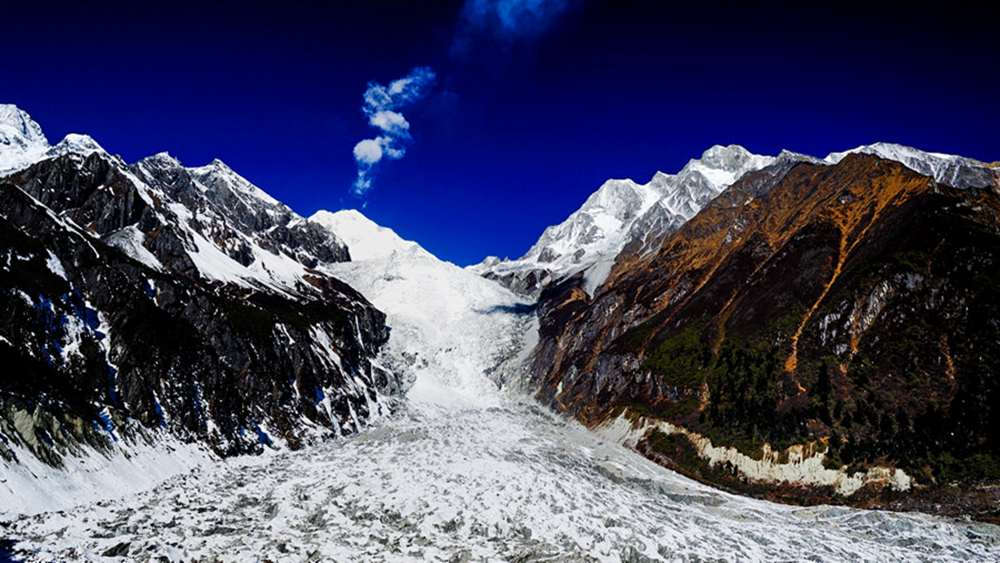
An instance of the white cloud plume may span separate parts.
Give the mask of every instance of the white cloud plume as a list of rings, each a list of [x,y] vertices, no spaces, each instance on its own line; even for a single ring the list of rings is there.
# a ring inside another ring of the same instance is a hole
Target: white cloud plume
[[[379,161],[383,155],[383,151],[381,146],[377,139],[367,139],[358,143],[354,149],[354,157],[359,164],[370,166]]]
[[[383,131],[399,136],[408,136],[409,124],[402,114],[393,111],[383,110],[372,114],[369,118],[369,124]]]
[[[410,124],[398,110],[410,105],[425,97],[433,85],[436,75],[429,67],[416,67],[405,77],[393,81],[387,86],[371,81],[363,96],[364,100],[363,110],[368,119],[369,125],[380,131],[380,135],[372,139],[363,139],[354,148],[354,155],[357,166],[358,174],[354,186],[355,193],[360,196],[367,192],[372,186],[372,178],[378,164],[383,158],[400,159],[406,154],[403,142],[410,139]]]

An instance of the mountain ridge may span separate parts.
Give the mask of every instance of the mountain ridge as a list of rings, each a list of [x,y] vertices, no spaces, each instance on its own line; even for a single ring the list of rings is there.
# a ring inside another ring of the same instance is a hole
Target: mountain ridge
[[[548,284],[581,272],[587,280],[587,287],[590,292],[604,280],[615,258],[635,232],[652,229],[669,230],[682,223],[739,176],[769,164],[774,158],[754,155],[739,145],[724,146],[716,145],[706,150],[699,159],[691,159],[675,176],[658,171],[647,184],[638,184],[631,180],[608,180],[562,223],[547,227],[537,242],[519,260],[503,261],[490,256],[480,264],[469,267],[471,271],[495,279],[517,291],[536,298]]]

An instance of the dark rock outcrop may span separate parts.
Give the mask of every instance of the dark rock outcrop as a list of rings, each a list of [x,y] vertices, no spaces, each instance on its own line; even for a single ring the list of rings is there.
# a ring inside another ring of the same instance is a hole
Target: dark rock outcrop
[[[115,439],[146,439],[163,430],[188,441],[204,441],[222,456],[257,451],[278,439],[293,448],[316,436],[353,432],[381,407],[378,389],[388,387],[388,376],[370,361],[388,337],[384,316],[348,285],[308,267],[349,258],[346,248],[333,234],[296,216],[217,162],[200,169],[185,169],[169,157],[157,156],[130,167],[100,151],[85,157],[73,153],[45,160],[0,181],[0,365],[0,456],[14,462],[13,444],[23,446],[51,465],[84,447],[105,448]],[[306,267],[295,282],[264,276],[231,282],[204,276],[192,260],[198,235],[245,267],[266,253],[288,256]]]

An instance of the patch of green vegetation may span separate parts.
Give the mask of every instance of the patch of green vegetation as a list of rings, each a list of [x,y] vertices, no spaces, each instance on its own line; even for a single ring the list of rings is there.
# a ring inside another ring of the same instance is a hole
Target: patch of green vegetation
[[[697,411],[700,405],[700,400],[696,397],[692,396],[675,403],[671,410],[671,414],[677,417],[683,417]]]
[[[685,436],[676,434],[667,434],[657,429],[653,429],[646,439],[652,449],[655,451],[669,455],[675,453],[679,448],[682,440],[690,446],[690,442]]]
[[[641,417],[650,418],[663,418],[663,414],[662,411],[655,409],[648,405],[640,403],[628,403],[624,405],[628,413]]]
[[[669,420],[675,421],[680,418],[697,411],[700,404],[698,397],[692,396],[683,399],[675,403],[663,402],[654,407],[643,403],[631,402],[623,405],[631,415],[650,419]]]
[[[822,461],[822,464],[825,469],[832,470],[840,470],[843,466],[843,464],[839,458],[839,457],[829,455],[825,455]]]
[[[786,353],[783,347],[774,346],[771,342],[773,335],[793,332],[799,315],[785,315],[767,329],[769,337],[752,342],[732,334],[723,341],[717,354],[713,352],[712,344],[705,335],[708,318],[693,322],[665,340],[648,355],[642,367],[658,375],[663,383],[687,390],[695,390],[707,382],[710,396],[707,407],[695,421],[687,420],[685,424],[710,438],[715,444],[734,447],[746,455],[760,460],[762,444],[768,443],[778,450],[802,441],[805,435],[805,422],[814,414],[807,408],[779,414],[780,393],[779,388]],[[697,396],[688,396],[678,402],[656,408],[638,404],[627,404],[628,408],[636,414],[675,421],[697,412],[702,404]],[[832,385],[827,375],[821,403],[828,420],[832,395]]]
[[[637,353],[642,347],[646,339],[651,333],[663,320],[664,314],[662,313],[656,315],[639,325],[627,331],[616,340],[608,349],[608,353],[614,354]]]
[[[789,312],[771,323],[768,328],[766,336],[766,340],[774,346],[775,352],[786,357],[792,353],[792,339],[799,327],[806,313],[806,308],[801,302],[796,302],[789,306]],[[818,319],[814,314],[810,319],[810,324],[818,323]]]
[[[897,253],[894,257],[894,264],[901,270],[905,272],[911,272],[921,274],[926,274],[929,269],[931,259],[931,255],[926,248],[916,248]]]
[[[695,445],[685,433],[667,434],[654,428],[640,445],[640,452],[643,448],[656,455],[661,463],[694,477],[716,483],[734,484],[738,477],[738,470],[730,463],[712,464],[705,458],[700,455]]]
[[[703,342],[702,334],[706,323],[702,320],[688,325],[680,332],[667,339],[650,354],[643,363],[643,368],[658,374],[665,383],[687,389],[695,389],[705,381],[707,374],[705,366],[710,365],[713,359],[711,347]]]
[[[1000,480],[1000,458],[993,454],[982,453],[963,458],[956,458],[948,452],[944,452],[928,461],[934,474],[947,482],[975,483]]]
[[[727,428],[755,439],[783,439],[793,433],[787,432],[776,413],[779,398],[778,382],[782,367],[781,358],[773,351],[762,345],[737,344],[727,340],[721,347],[708,379],[712,399],[706,412],[708,423],[717,428]]]

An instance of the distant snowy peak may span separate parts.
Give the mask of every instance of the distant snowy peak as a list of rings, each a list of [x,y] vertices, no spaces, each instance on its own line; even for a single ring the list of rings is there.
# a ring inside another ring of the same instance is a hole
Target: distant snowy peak
[[[46,156],[58,156],[66,154],[77,154],[83,156],[88,156],[94,152],[107,153],[94,139],[86,135],[76,134],[68,134],[62,141],[47,151]]]
[[[691,159],[677,175],[670,175],[659,172],[646,184],[638,184],[631,180],[609,180],[583,204],[580,209],[559,225],[547,229],[538,242],[521,260],[531,260],[543,263],[557,263],[558,269],[573,270],[573,264],[587,265],[592,262],[588,255],[599,258],[617,255],[626,241],[626,236],[635,222],[640,221],[655,206],[684,219],[690,218],[708,202],[746,172],[764,167],[773,162],[774,158],[754,155],[739,145],[721,146],[716,145],[705,151],[700,159]]]
[[[860,146],[847,151],[830,153],[824,160],[828,163],[836,164],[849,154],[858,153],[875,155],[885,159],[896,161],[921,174],[932,177],[939,183],[961,189],[991,186],[1000,188],[1000,172],[997,168],[969,158],[953,155],[925,151],[897,144],[881,143]]]
[[[7,174],[23,169],[40,160],[66,155],[75,155],[83,159],[96,152],[107,154],[105,150],[89,136],[78,134],[69,134],[55,146],[50,145],[40,126],[24,111],[11,104],[0,104],[0,174]]]
[[[40,126],[24,111],[11,104],[0,104],[0,173],[5,173],[19,169],[30,164],[43,156],[50,146]]]
[[[352,261],[378,260],[388,258],[395,254],[433,258],[433,255],[414,242],[402,239],[393,230],[378,225],[356,210],[343,210],[333,213],[322,209],[309,218],[309,222],[324,226],[346,243]]]
[[[739,145],[713,146],[696,159],[690,160],[675,176],[659,172],[645,185],[628,180],[609,180],[590,196],[582,206],[562,223],[547,228],[537,242],[522,258],[512,261],[489,257],[481,263],[470,267],[469,271],[497,280],[520,293],[537,296],[549,283],[582,273],[585,289],[591,294],[608,275],[616,257],[627,246],[632,253],[653,250],[666,234],[685,223],[725,189],[750,172],[765,171],[768,175],[783,174],[797,163],[836,164],[850,153],[865,153],[898,162],[919,173],[932,177],[939,183],[957,188],[990,187],[1000,190],[1000,166],[958,156],[928,152],[892,143],[875,143],[847,151],[832,153],[822,160],[784,150],[778,157],[754,155]]]
[[[584,272],[588,291],[599,285],[607,275],[615,258],[633,237],[650,229],[673,229],[694,215],[709,201],[747,172],[760,169],[774,162],[774,157],[755,155],[738,145],[721,146],[716,145],[705,151],[699,159],[691,159],[676,176],[657,172],[647,184],[639,184],[631,180],[608,180],[562,223],[547,228],[538,241],[522,258],[514,261],[501,261],[492,257],[480,264],[470,267],[470,271],[500,280],[514,289],[527,294],[536,293],[553,280]]]
[[[5,135],[4,139],[11,142],[19,142],[23,147],[35,144],[43,144],[47,146],[48,142],[40,126],[25,112],[12,104],[0,104],[0,129]]]

